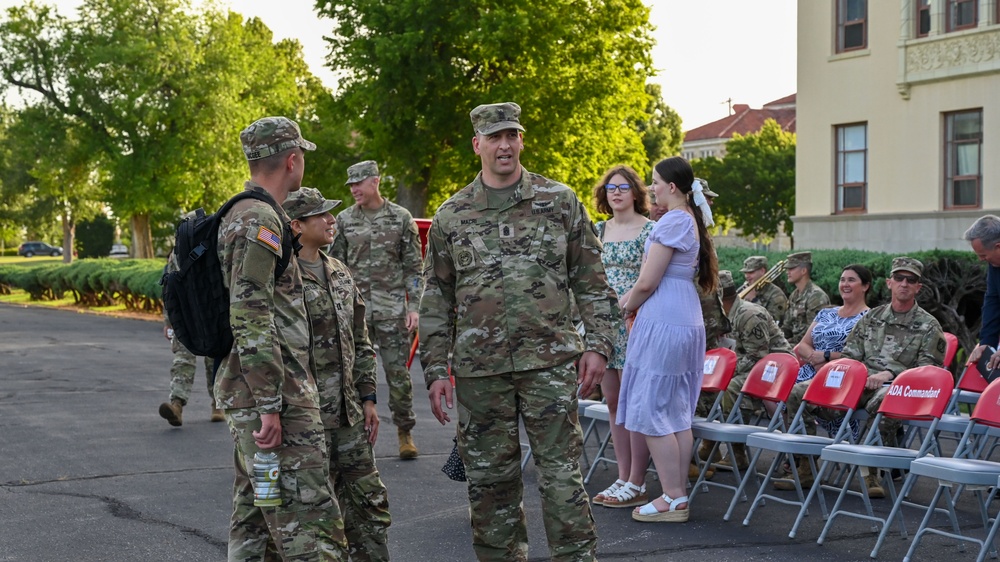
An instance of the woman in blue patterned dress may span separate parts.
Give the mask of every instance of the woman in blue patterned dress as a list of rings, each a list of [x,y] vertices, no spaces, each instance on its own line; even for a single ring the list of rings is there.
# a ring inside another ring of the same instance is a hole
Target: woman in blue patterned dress
[[[800,342],[795,346],[794,351],[802,364],[797,377],[797,383],[811,380],[825,363],[840,358],[847,337],[855,325],[869,310],[866,300],[867,293],[871,287],[872,275],[864,265],[852,264],[843,268],[838,288],[844,304],[839,307],[821,309]],[[835,422],[817,417],[818,423],[832,435],[836,433],[843,418],[841,414]],[[852,421],[851,428],[854,438],[858,437],[860,427],[857,421]]]
[[[620,165],[609,169],[594,189],[595,206],[599,212],[613,216],[608,220],[595,224],[603,244],[602,260],[609,283],[620,298],[632,288],[638,278],[646,239],[655,223],[644,216],[649,209],[648,190],[637,173],[630,166]],[[620,509],[648,502],[645,490],[645,475],[649,454],[643,436],[629,432],[624,426],[615,423],[618,408],[621,370],[624,365],[627,336],[625,322],[619,322],[618,334],[612,356],[609,360],[601,385],[607,400],[611,429],[618,469],[618,478],[609,488],[594,496],[593,503]]]

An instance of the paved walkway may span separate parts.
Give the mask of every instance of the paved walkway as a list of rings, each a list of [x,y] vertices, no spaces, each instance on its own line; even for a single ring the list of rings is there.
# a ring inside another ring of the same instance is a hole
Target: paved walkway
[[[208,561],[225,559],[228,519],[231,512],[232,442],[223,424],[208,422],[209,405],[200,371],[182,428],[171,428],[157,414],[157,406],[168,397],[170,352],[158,323],[0,304],[0,561]],[[824,560],[841,562],[866,559],[875,539],[865,522],[844,520],[822,547],[815,544],[822,522],[817,512],[807,520],[795,541],[786,537],[794,515],[790,508],[769,504],[755,516],[753,528],[741,526],[746,504],[739,506],[733,522],[722,522],[723,494],[715,490],[696,499],[691,522],[679,526],[642,524],[631,521],[628,511],[595,507],[601,560],[690,561]],[[397,444],[386,407],[380,405],[383,422],[375,453],[389,493],[394,521],[389,533],[393,560],[446,562],[474,560],[464,485],[448,480],[439,470],[452,447],[453,425],[442,427],[432,418],[417,368],[415,372],[417,423],[414,435],[422,456],[407,463],[396,459]],[[548,560],[533,466],[525,471],[525,506],[528,513],[532,560]],[[917,559],[974,560],[972,552],[959,553],[949,540],[932,537],[925,539]],[[909,544],[893,532],[879,559],[900,561]],[[597,471],[589,488],[592,495],[614,480],[614,468]],[[960,514],[967,524],[977,516],[966,504]],[[923,485],[914,496],[927,500],[929,485]],[[912,510],[906,520],[914,529],[918,519]],[[887,499],[875,504],[887,512]],[[650,477],[651,492],[659,488]],[[388,395],[383,382],[379,393]]]

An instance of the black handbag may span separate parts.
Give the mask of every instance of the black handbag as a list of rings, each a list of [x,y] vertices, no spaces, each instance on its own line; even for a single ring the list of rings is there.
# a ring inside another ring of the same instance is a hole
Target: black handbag
[[[460,456],[457,445],[457,438],[453,438],[454,445],[453,449],[441,470],[449,479],[460,482],[465,482],[467,479],[464,464]]]

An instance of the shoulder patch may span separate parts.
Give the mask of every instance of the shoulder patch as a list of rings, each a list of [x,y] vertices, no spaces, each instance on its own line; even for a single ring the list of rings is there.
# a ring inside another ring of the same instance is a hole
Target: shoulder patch
[[[944,338],[940,337],[939,339],[938,337],[937,347],[937,351],[940,353],[944,354],[946,350],[946,343]]]
[[[281,253],[281,243],[280,236],[266,227],[260,226],[257,234],[256,239],[262,242],[277,252]]]

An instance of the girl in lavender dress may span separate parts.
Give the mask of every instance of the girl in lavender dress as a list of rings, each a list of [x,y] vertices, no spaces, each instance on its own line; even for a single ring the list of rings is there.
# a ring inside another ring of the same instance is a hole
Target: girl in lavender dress
[[[595,224],[603,244],[602,260],[609,283],[619,297],[632,288],[638,278],[646,240],[655,223],[642,216],[649,211],[648,189],[635,170],[628,166],[620,165],[609,169],[594,190],[595,205],[599,212],[612,215],[611,219]],[[593,503],[613,508],[624,508],[647,503],[645,476],[649,453],[642,435],[630,432],[616,422],[622,368],[624,364],[627,338],[625,323],[620,321],[616,342],[601,383],[606,398],[619,478],[605,490],[594,496]]]
[[[684,158],[674,157],[660,162],[654,167],[652,189],[657,201],[669,210],[656,224],[646,243],[645,258],[636,284],[620,301],[625,317],[635,314],[622,378],[617,422],[629,430],[644,435],[662,486],[662,496],[634,510],[632,516],[637,521],[683,522],[688,520],[686,488],[693,441],[691,425],[700,390],[705,352],[705,334],[698,289],[709,294],[717,289],[718,263],[705,224],[711,225],[711,214],[700,183],[695,181],[691,167]]]

